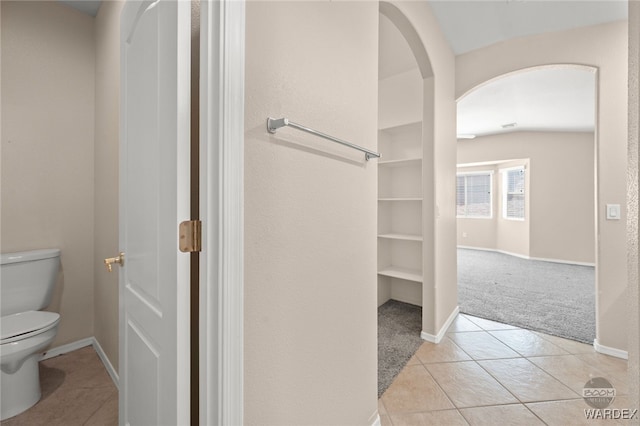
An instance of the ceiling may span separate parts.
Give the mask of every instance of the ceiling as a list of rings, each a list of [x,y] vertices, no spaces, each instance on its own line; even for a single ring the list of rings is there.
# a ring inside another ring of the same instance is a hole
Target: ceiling
[[[583,67],[558,66],[541,68],[515,73],[495,80],[476,89],[457,102],[458,136],[478,136],[516,131],[594,131],[596,108],[596,77],[594,69]]]
[[[60,2],[91,16],[96,16],[99,8],[101,4],[101,0],[57,0]]]
[[[488,83],[470,93],[458,102],[458,135],[478,136],[517,131],[593,131],[595,123],[596,79],[593,70],[576,67],[547,67],[510,75]],[[496,43],[515,38],[627,19],[628,4],[626,0],[585,1],[511,0],[490,1],[486,0],[428,0],[453,51],[458,55]],[[383,79],[417,67],[415,59],[408,45],[399,31],[387,17],[380,15],[379,78]]]
[[[503,0],[499,1],[481,0],[466,1],[448,0],[428,0],[441,27],[455,54],[458,55],[505,40],[549,32],[564,30],[626,19],[628,15],[628,4],[626,0],[578,0],[560,1],[538,0]]]
[[[467,95],[458,104],[458,134],[478,136],[519,130],[548,131],[593,131],[595,118],[595,73],[581,69],[563,67],[519,73],[489,83]],[[529,0],[428,0],[453,51],[457,55],[509,39],[627,19],[628,5],[626,0],[573,0],[565,1]],[[380,14],[379,79],[385,78],[416,68],[417,64],[409,47],[400,32],[387,17]],[[95,17],[101,4],[100,0],[57,0],[85,13]],[[509,128],[502,126],[517,123]]]

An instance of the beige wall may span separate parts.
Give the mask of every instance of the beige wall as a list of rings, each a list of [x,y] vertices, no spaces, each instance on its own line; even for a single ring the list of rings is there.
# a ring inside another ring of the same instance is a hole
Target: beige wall
[[[366,163],[361,153],[289,128],[280,129],[273,137],[265,131],[267,116],[287,118],[372,149],[376,149],[377,103],[378,6],[376,2],[248,2],[246,8],[245,181],[245,371],[245,424],[372,424],[377,411],[376,242],[376,196],[377,166],[375,160]]]
[[[598,174],[596,190],[599,198],[596,214],[599,234],[599,246],[596,253],[597,265],[596,335],[599,344],[609,347],[627,350],[627,311],[626,218],[625,199],[626,195],[627,127],[627,22],[617,22],[601,25],[511,40],[456,57],[456,92],[459,97],[479,84],[507,73],[533,66],[557,64],[579,64],[598,67],[598,115],[596,135],[596,145]],[[622,221],[605,221],[605,207],[607,203],[622,204]]]
[[[94,201],[93,195],[94,123],[94,22],[93,18],[55,2],[2,2],[2,58],[1,213],[2,217],[1,244],[2,253],[48,247],[59,247],[62,251],[62,272],[49,310],[60,312],[61,320],[54,347],[93,335]]]
[[[95,19],[96,43],[95,49],[96,55],[95,151],[94,162],[95,186],[94,219],[95,223],[94,258],[94,335],[117,372],[118,370],[119,305],[117,272],[107,273],[101,259],[114,256],[119,252],[118,231],[118,190],[119,126],[120,60],[120,13],[124,2],[108,1],[102,4]]]
[[[418,122],[422,120],[423,99],[421,90],[415,90],[422,88],[423,80],[418,67],[386,78],[379,81],[378,128],[382,129],[414,122]]]
[[[500,192],[501,177],[497,172],[494,176],[494,216],[492,220],[478,219],[458,219],[458,245],[495,249],[535,258],[584,263],[595,263],[594,148],[594,133],[522,132],[516,132],[476,138],[472,140],[459,140],[458,145],[458,163],[467,163],[494,161],[502,161],[517,158],[527,158],[526,182],[530,189],[527,198],[525,221],[512,221],[503,219]],[[507,168],[516,164],[502,163],[499,168]],[[492,236],[489,228],[492,224],[497,234]]]

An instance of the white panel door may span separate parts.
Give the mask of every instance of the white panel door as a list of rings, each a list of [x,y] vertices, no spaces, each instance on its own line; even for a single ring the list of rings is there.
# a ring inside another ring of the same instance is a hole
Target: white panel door
[[[190,72],[190,1],[161,0],[156,1],[127,1],[121,17],[121,124],[120,171],[120,246],[125,255],[124,265],[120,270],[120,425],[184,425],[189,423],[189,254],[178,252],[178,223],[189,218]]]

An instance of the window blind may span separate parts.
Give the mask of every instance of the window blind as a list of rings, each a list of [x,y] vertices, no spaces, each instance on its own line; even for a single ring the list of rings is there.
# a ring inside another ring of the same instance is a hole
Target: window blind
[[[508,219],[525,219],[525,168],[507,169],[504,174],[504,217]]]
[[[471,174],[461,174],[457,175],[457,187],[456,191],[457,207],[457,217],[465,217],[488,218],[492,216],[491,190],[491,172],[480,172]]]

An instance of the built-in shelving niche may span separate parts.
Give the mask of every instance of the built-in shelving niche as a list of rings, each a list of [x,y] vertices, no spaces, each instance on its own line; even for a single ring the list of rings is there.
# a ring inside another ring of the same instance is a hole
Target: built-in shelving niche
[[[392,299],[422,306],[422,284],[423,280],[422,257],[422,124],[418,122],[405,124],[379,130],[379,148],[384,158],[379,162],[378,181],[378,296],[379,305]]]

